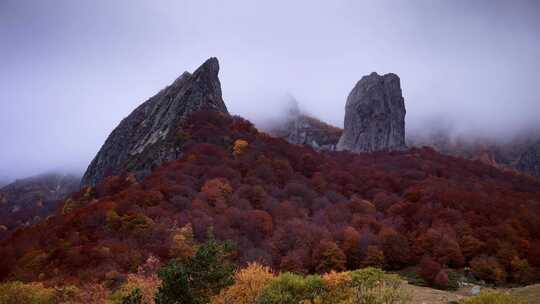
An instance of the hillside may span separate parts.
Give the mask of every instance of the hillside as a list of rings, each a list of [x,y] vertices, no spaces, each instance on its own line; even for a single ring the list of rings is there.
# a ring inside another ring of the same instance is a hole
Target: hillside
[[[79,190],[80,177],[74,175],[57,173],[49,173],[18,180],[5,186],[0,189],[0,239],[5,238],[17,228],[31,225],[37,223],[56,211],[57,206],[67,197],[74,192]]]
[[[502,170],[511,170],[524,173],[540,179],[540,155],[536,152],[540,144],[540,138],[533,133],[523,134],[519,136],[515,136],[512,140],[502,141],[491,140],[483,138],[469,138],[461,136],[452,136],[443,130],[429,134],[409,134],[407,141],[408,146],[428,146],[432,147],[441,153],[453,156],[479,160],[487,164],[495,166]]]
[[[105,282],[135,271],[151,254],[162,261],[185,255],[191,244],[206,240],[209,227],[219,240],[231,240],[236,246],[236,261],[241,264],[256,260],[277,270],[311,273],[350,269],[371,265],[392,269],[423,263],[439,269],[469,267],[477,278],[496,284],[508,282],[525,283],[539,279],[540,251],[540,183],[530,178],[503,171],[479,162],[442,155],[428,148],[366,154],[339,152],[319,153],[308,147],[294,145],[259,132],[246,120],[221,113],[199,112],[192,115],[181,127],[183,140],[176,143],[184,153],[180,159],[165,163],[139,183],[131,176],[112,177],[92,188],[86,188],[66,201],[55,217],[18,231],[9,239],[0,243],[0,275],[3,280],[43,281],[55,283]]]

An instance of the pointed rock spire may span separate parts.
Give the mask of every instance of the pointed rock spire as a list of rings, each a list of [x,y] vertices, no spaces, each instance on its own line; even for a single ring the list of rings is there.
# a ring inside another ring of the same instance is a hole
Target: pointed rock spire
[[[400,84],[400,80],[398,76],[394,74],[387,74],[382,76],[374,72],[369,75],[361,78],[350,93],[347,99],[345,112],[344,131],[337,145],[337,150],[349,150],[355,152],[370,152],[382,150],[398,150],[406,148],[405,141],[405,116],[406,112]]]
[[[108,176],[131,172],[140,177],[147,175],[153,168],[165,161],[175,159],[178,153],[174,138],[177,130],[191,113],[202,110],[216,111],[228,113],[226,106],[222,98],[221,84],[218,77],[219,63],[217,59],[212,57],[203,64],[193,73],[185,72],[166,88],[139,106],[114,129],[88,168],[82,179],[82,186],[94,185]]]

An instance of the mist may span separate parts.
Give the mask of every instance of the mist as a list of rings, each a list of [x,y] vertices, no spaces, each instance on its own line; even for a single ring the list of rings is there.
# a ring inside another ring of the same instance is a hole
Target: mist
[[[448,126],[454,132],[467,136],[482,136],[505,139],[525,131],[539,132],[540,99],[537,92],[538,74],[540,67],[540,3],[536,1],[272,1],[108,1],[40,1],[2,0],[0,6],[0,177],[17,178],[52,170],[83,172],[112,130],[137,106],[169,84],[185,70],[192,71],[210,56],[218,57],[221,65],[220,76],[224,98],[230,112],[259,123],[282,114],[288,95],[295,96],[303,110],[331,124],[342,127],[346,97],[358,79],[372,72],[399,74],[407,109],[406,124],[408,133],[417,133]]]

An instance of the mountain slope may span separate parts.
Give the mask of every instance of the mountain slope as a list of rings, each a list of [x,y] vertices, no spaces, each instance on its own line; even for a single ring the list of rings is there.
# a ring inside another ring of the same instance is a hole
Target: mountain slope
[[[257,260],[278,269],[305,273],[354,268],[366,265],[381,265],[391,270],[417,264],[424,255],[447,267],[472,266],[474,270],[485,263],[498,270],[496,277],[481,272],[482,279],[493,282],[515,281],[520,270],[513,269],[510,261],[526,262],[531,275],[537,275],[540,264],[540,184],[533,179],[500,170],[482,163],[442,155],[431,149],[411,149],[406,151],[359,154],[344,152],[319,153],[308,147],[294,145],[258,132],[250,123],[240,118],[213,112],[199,112],[192,115],[182,126],[188,140],[182,143],[183,157],[163,164],[141,182],[125,177],[112,177],[71,197],[55,217],[18,232],[8,240],[0,243],[0,275],[3,279],[44,280],[60,282],[105,281],[111,273],[122,274],[132,272],[151,255],[164,261],[178,256],[187,243],[191,231],[195,241],[204,241],[211,226],[217,239],[231,239],[237,246],[237,258],[240,263]]]
[[[53,173],[49,173],[18,180],[0,189],[0,228],[0,239],[7,237],[12,232],[19,227],[28,226],[38,222],[49,215],[54,213],[58,205],[68,196],[79,189],[80,177],[68,174]]]

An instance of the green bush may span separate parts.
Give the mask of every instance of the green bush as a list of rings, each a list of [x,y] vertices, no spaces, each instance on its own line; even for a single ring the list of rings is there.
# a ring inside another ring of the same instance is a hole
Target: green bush
[[[45,287],[39,283],[30,283],[26,284],[21,282],[8,282],[0,284],[0,304],[52,304],[55,300],[55,293],[54,289]]]
[[[206,243],[199,247],[194,257],[191,257],[184,260],[173,260],[165,267],[158,272],[158,276],[162,279],[162,283],[157,292],[155,298],[156,304],[174,304],[178,303],[187,304],[206,304],[210,302],[210,298],[218,294],[222,288],[233,284],[234,266],[230,261],[231,246],[227,243],[219,243],[211,237]]]
[[[483,292],[478,295],[467,299],[462,300],[458,303],[463,304],[527,304],[527,301],[521,299],[514,296],[497,292]]]
[[[370,267],[351,272],[352,285],[351,287],[353,290],[352,303],[373,304],[402,304],[410,302],[410,297],[406,291],[401,288],[402,280],[396,275],[386,273],[379,269]]]
[[[291,273],[283,273],[271,281],[267,287],[263,290],[261,295],[258,300],[257,304],[297,304],[306,301],[313,301],[324,292],[324,283],[321,277],[317,275],[313,275],[305,277]]]
[[[257,302],[259,304],[334,304],[338,303],[357,304],[404,304],[410,302],[410,297],[401,287],[402,280],[396,275],[388,274],[379,269],[373,268],[366,268],[350,272],[325,274],[322,278],[316,275],[304,277],[300,275],[289,273],[284,273],[273,279],[270,283],[263,291]]]

